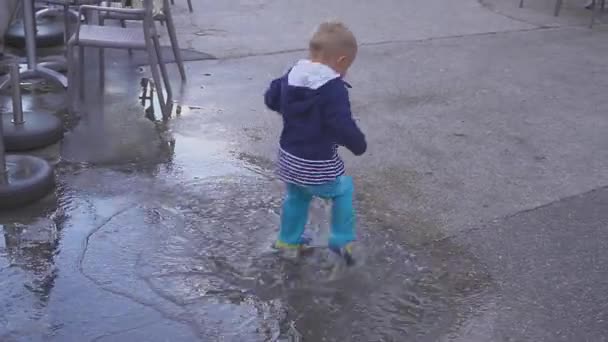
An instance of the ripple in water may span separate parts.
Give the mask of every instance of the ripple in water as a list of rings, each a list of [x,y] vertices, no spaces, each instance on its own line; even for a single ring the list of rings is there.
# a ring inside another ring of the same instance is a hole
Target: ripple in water
[[[362,228],[363,234],[360,245],[360,262],[356,267],[341,271],[336,275],[334,255],[323,248],[316,249],[312,255],[295,260],[283,259],[270,249],[279,219],[280,194],[268,190],[271,186],[260,187],[260,180],[241,179],[233,183],[201,183],[179,198],[163,202],[177,201],[174,206],[156,208],[167,231],[167,236],[145,265],[145,276],[151,286],[179,305],[189,307],[198,327],[209,337],[221,336],[228,341],[269,341],[282,332],[283,339],[292,322],[305,341],[399,341],[405,336],[418,336],[445,320],[449,305],[438,279],[430,271],[422,271],[412,256],[402,249],[387,248],[385,242],[388,237],[382,233]],[[312,216],[313,238],[321,243],[325,235],[326,219],[326,205],[317,203]]]
[[[124,214],[115,217],[92,236],[87,254],[83,259],[82,271],[101,287],[155,309],[176,321],[185,322],[205,341],[277,341],[286,339],[291,326],[302,334],[302,341],[400,341],[425,335],[450,319],[450,302],[440,279],[432,271],[425,271],[411,254],[390,244],[392,237],[380,230],[366,224],[364,215],[360,226],[359,261],[355,268],[335,271],[335,257],[324,248],[317,248],[311,255],[295,260],[282,259],[269,248],[276,235],[279,219],[278,215],[282,195],[272,183],[259,178],[237,177],[195,181],[184,185],[156,183],[153,179],[122,177],[121,183],[113,191],[100,187],[87,187],[93,197],[102,194],[105,199],[92,205],[97,211],[107,207],[108,215],[123,204],[114,199],[127,189],[137,189],[138,198]],[[315,202],[311,212],[310,232],[317,244],[323,244],[327,235],[327,203]],[[63,205],[72,206],[69,194]],[[77,176],[72,182],[79,185]]]

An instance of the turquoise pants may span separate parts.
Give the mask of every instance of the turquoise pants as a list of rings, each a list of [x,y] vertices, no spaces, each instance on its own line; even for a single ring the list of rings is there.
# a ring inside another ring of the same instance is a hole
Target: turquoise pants
[[[325,199],[331,199],[333,203],[332,208],[331,229],[329,243],[330,246],[340,248],[352,241],[355,241],[355,222],[356,224],[355,211],[353,205],[353,195],[354,189],[352,177],[342,176],[327,184],[311,186],[303,186],[287,183],[287,193],[283,205],[279,238],[281,242],[289,244],[299,244],[303,235],[308,218],[309,206],[313,197],[319,197]]]

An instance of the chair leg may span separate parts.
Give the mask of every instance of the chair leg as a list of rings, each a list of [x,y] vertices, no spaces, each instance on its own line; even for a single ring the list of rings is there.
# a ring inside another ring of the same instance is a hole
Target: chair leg
[[[64,23],[64,44],[67,44],[70,38],[69,33],[70,29],[69,25],[70,17],[69,6],[64,4],[63,9],[63,13],[64,19],[63,17]]]
[[[179,46],[179,44],[173,20],[171,13],[167,13],[166,17],[167,25],[167,30],[169,35],[172,48],[181,77],[182,81],[186,81],[186,76],[184,64]]]
[[[124,20],[120,20],[120,25],[122,28],[126,28],[126,21]],[[133,51],[132,49],[128,49],[128,53],[130,57],[131,55],[132,57]]]
[[[22,6],[23,6],[22,2],[20,1],[15,4],[12,14],[8,17],[10,17],[10,22],[13,22],[15,19],[20,18],[20,17],[23,12]]]
[[[157,89],[157,94],[161,108],[163,119],[167,119],[170,114],[167,110],[167,105],[165,102],[164,95],[162,89],[162,85],[158,69],[158,57],[153,46],[154,43],[149,40],[151,39],[146,39],[147,52],[149,57],[150,69],[153,77],[154,85]]]
[[[559,14],[560,14],[563,2],[563,0],[556,0],[556,3],[554,12],[554,16],[559,16]]]
[[[104,48],[99,48],[99,69],[100,73],[99,74],[100,80],[100,84],[102,91],[105,86],[105,52]]]
[[[68,79],[68,88],[67,92],[68,102],[68,110],[69,114],[73,116],[75,113],[75,105],[74,100],[75,102],[74,90],[76,87],[74,74],[76,73],[76,68],[74,52],[75,48],[74,49],[74,44],[67,44],[67,51],[68,65],[73,67],[69,67],[67,75]]]
[[[78,81],[79,96],[80,100],[84,100],[85,76],[85,67],[84,63],[85,57],[85,49],[83,46],[79,46],[78,63],[79,67],[78,68],[79,72],[78,73],[79,83]]]
[[[524,0],[520,0],[519,7],[519,8],[523,8],[524,2]]]
[[[168,109],[167,110],[167,114],[165,118],[169,118],[171,114],[172,106],[172,89],[170,80],[169,75],[167,71],[166,65],[162,56],[162,52],[160,42],[158,36],[155,36],[153,39],[154,48],[157,56],[158,64],[161,74],[167,96],[166,104]],[[158,90],[162,90],[159,86]]]
[[[592,7],[592,11],[590,23],[589,28],[593,28],[594,25],[599,12],[603,11],[603,10],[605,6],[605,0],[595,0]]]
[[[158,62],[161,73],[168,97],[170,100],[172,97],[172,92],[170,80],[167,70],[165,62],[163,60],[161,46],[158,38],[157,38],[153,40],[154,44],[155,51],[157,55]]]
[[[190,13],[193,13],[193,8],[191,0],[187,0],[188,5]]]

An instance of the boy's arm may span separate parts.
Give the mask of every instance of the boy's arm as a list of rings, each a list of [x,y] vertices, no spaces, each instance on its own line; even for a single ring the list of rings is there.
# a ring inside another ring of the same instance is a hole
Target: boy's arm
[[[281,77],[272,81],[269,87],[266,91],[264,97],[265,103],[268,108],[273,111],[279,112],[280,108],[281,94]]]
[[[338,82],[333,82],[326,84],[324,91],[325,98],[324,113],[323,112],[325,125],[330,129],[338,144],[347,148],[355,155],[360,156],[366,152],[367,146],[365,137],[353,119],[350,107],[348,91],[342,81]]]

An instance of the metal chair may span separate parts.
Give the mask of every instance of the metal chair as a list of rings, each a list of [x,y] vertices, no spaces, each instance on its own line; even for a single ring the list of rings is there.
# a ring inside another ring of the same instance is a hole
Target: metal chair
[[[605,10],[606,0],[593,0],[592,7],[592,14],[590,23],[590,27],[592,28],[599,14]]]
[[[605,7],[606,0],[592,0],[591,6],[590,11],[591,9],[591,18],[589,27],[592,28],[596,20],[600,13],[604,11]],[[554,11],[554,16],[559,16],[561,9],[563,5],[563,0],[556,0]],[[524,4],[524,0],[520,0],[519,8],[522,8]]]
[[[58,16],[60,15],[64,17],[64,35],[65,43],[68,42],[70,35],[70,21],[71,19],[74,23],[81,20],[78,16],[78,11],[74,9],[81,5],[98,5],[102,0],[45,0],[40,2],[46,3],[47,7],[37,11],[35,16],[36,20],[48,16]]]
[[[563,4],[563,0],[556,0],[556,2],[554,10],[554,16],[559,16]],[[520,0],[519,8],[523,8],[524,2],[524,0]]]
[[[182,80],[186,82],[186,76],[184,64],[179,44],[170,6],[168,0],[159,0],[161,3],[158,8],[154,8],[153,15],[153,19],[160,22],[161,24],[166,23],[167,30],[170,40],[172,49]],[[126,27],[126,21],[143,21],[143,16],[118,12],[109,12],[104,12],[99,16],[102,22],[107,19],[120,21],[122,27]],[[123,3],[118,3],[116,4],[122,7]]]
[[[193,8],[191,0],[187,0],[188,7],[190,12],[192,13],[193,12]],[[175,4],[174,0],[171,0],[171,4],[173,5]]]
[[[86,24],[78,23],[75,33],[68,43],[68,56],[70,68],[68,75],[70,79],[68,93],[70,107],[74,104],[74,93],[78,87],[80,99],[84,97],[84,47],[100,48],[100,68],[101,79],[104,80],[104,49],[108,48],[121,49],[131,49],[147,51],[152,75],[162,113],[164,119],[169,119],[172,109],[172,91],[166,68],[163,62],[159,39],[154,23],[152,0],[144,0],[143,8],[134,9],[112,8],[101,6],[80,6],[79,15],[83,15],[83,11],[102,13],[100,12],[114,12],[143,17],[143,26],[138,28],[127,28]],[[79,60],[77,65],[75,62],[75,51],[77,46],[79,50]],[[162,88],[164,83],[166,99]]]

